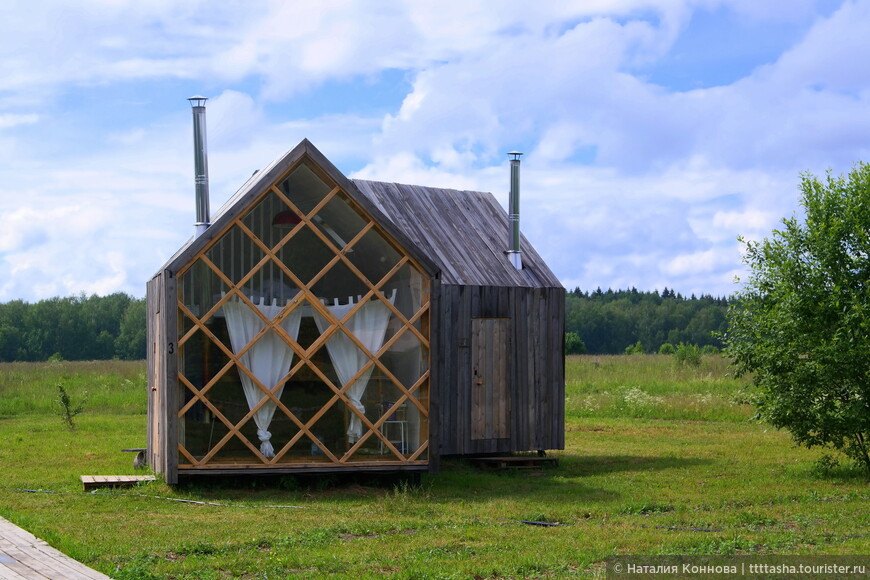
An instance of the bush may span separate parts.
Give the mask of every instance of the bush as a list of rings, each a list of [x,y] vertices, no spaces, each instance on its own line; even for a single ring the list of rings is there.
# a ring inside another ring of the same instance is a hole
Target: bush
[[[716,346],[712,345],[706,345],[701,348],[701,355],[718,355],[720,351]]]
[[[634,344],[628,346],[625,350],[625,354],[631,355],[634,354],[645,354],[645,350],[641,342],[639,341]]]
[[[664,343],[659,347],[658,353],[662,355],[673,355],[676,349],[673,344],[669,343]]]
[[[697,345],[685,344],[681,342],[676,348],[674,354],[675,359],[678,365],[691,366],[699,366],[701,362],[701,350]]]
[[[586,350],[585,344],[578,334],[573,332],[568,332],[565,336],[565,348],[566,354],[585,354]]]

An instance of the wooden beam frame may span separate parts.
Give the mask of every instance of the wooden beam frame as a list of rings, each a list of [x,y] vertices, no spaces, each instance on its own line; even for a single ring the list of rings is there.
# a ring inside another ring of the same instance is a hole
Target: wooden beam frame
[[[178,467],[195,469],[226,468],[227,463],[213,463],[218,452],[233,438],[238,438],[263,467],[286,466],[282,459],[304,437],[308,437],[323,453],[330,463],[337,465],[368,465],[373,461],[353,461],[354,454],[373,437],[380,440],[397,463],[417,464],[429,448],[429,408],[416,396],[429,386],[430,363],[411,386],[404,385],[380,359],[404,335],[409,332],[431,356],[429,335],[430,297],[428,284],[424,283],[419,309],[407,318],[386,296],[381,289],[407,266],[419,272],[425,281],[422,268],[339,187],[333,187],[306,215],[276,186],[296,168],[296,163],[248,206],[254,208],[271,193],[301,220],[270,249],[244,221],[251,212],[244,211],[234,219],[204,247],[178,273],[179,280],[199,261],[228,288],[219,299],[200,319],[178,298],[178,312],[193,324],[178,340],[179,350],[199,331],[226,356],[227,362],[199,390],[179,371],[178,380],[192,395],[191,399],[177,410],[176,418],[183,418],[196,402],[202,402],[227,429],[227,433],[198,460],[179,441],[178,452],[189,462]],[[262,384],[242,362],[241,357],[267,332],[274,332],[292,349],[297,360],[272,389]],[[234,353],[206,325],[231,298],[241,300],[262,319],[264,326],[239,353]],[[208,393],[234,366],[247,375],[265,396],[237,422],[233,423],[209,400]],[[295,298],[287,303],[274,320],[268,319],[242,291],[258,272],[271,262],[299,289]],[[299,430],[269,460],[240,430],[270,400]],[[334,394],[308,421],[302,421],[282,403],[276,392],[304,367],[309,368]],[[334,385],[312,359],[334,334],[343,332],[369,359],[345,385]],[[373,423],[351,403],[346,391],[372,367],[376,367],[400,393],[398,400]],[[400,329],[386,340],[376,353],[370,352],[346,325],[365,303],[373,299],[380,300],[400,323]],[[305,284],[279,257],[280,250],[306,227],[335,255]],[[339,263],[349,270],[368,290],[340,320],[314,293],[314,286]],[[264,254],[235,284],[209,256],[209,252],[232,228],[237,228]],[[313,432],[315,425],[339,401],[368,429],[343,455],[334,454]],[[371,282],[347,256],[361,239],[374,230],[401,256],[395,265],[375,283]],[[417,449],[407,454],[396,448],[380,430],[394,410],[406,402],[415,406],[426,426],[425,436]],[[320,229],[314,219],[322,209],[339,196],[367,223],[341,249]],[[331,325],[312,343],[304,349],[281,327],[280,322],[295,309],[306,304],[320,314]],[[237,465],[251,467],[250,460],[241,460]]]

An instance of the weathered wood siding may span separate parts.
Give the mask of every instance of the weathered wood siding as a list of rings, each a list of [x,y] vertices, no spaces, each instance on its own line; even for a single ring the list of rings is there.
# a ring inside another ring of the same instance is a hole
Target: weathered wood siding
[[[564,288],[462,286],[441,284],[433,333],[437,333],[437,350],[433,357],[433,376],[438,378],[432,389],[437,392],[437,435],[439,455],[466,455],[564,448]],[[506,355],[506,390],[510,408],[508,437],[502,437],[489,426],[490,437],[479,437],[479,427],[475,426],[473,343],[474,319],[501,318],[510,320],[509,350]]]
[[[156,473],[161,473],[169,484],[177,483],[178,442],[177,423],[177,359],[175,343],[177,339],[177,315],[175,278],[167,271],[163,271],[152,279],[146,286],[147,330],[147,354],[148,409],[146,454],[149,464]]]
[[[162,296],[163,292],[162,276],[158,275],[148,282],[146,292],[147,324],[147,332],[146,347],[148,399],[147,434],[147,462],[156,472],[161,473],[165,472],[165,454],[161,444],[165,437],[163,426],[165,422],[165,407],[161,399],[165,389],[165,357],[160,356],[157,346],[165,341],[164,329],[165,323],[163,316]]]

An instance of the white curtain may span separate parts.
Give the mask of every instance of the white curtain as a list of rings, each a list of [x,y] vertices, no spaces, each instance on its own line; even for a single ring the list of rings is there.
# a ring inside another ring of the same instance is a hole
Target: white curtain
[[[240,357],[241,361],[266,388],[272,390],[289,370],[293,360],[293,351],[286,342],[274,332],[270,330],[255,343]],[[238,300],[230,300],[222,306],[226,320],[233,352],[237,354],[263,329],[265,323],[247,304]],[[258,438],[261,442],[260,450],[266,458],[272,458],[275,454],[270,441],[272,435],[268,430],[276,409],[276,403],[270,398],[253,416],[257,429]],[[264,397],[268,397],[245,372],[240,370],[241,381],[249,409],[253,409]],[[302,316],[301,308],[296,307],[279,325],[296,341]],[[262,296],[256,307],[270,320],[275,318],[283,308],[274,298],[269,305]],[[275,397],[280,398],[283,391],[283,386],[275,392]]]
[[[391,312],[381,300],[371,300],[362,305],[350,320],[345,323],[345,327],[373,354],[377,352],[383,344]],[[339,330],[331,336],[326,345],[331,360],[339,380],[343,386],[369,361],[368,355],[359,349],[353,341]],[[364,414],[365,410],[362,400],[374,366],[371,366],[344,392],[355,408]],[[352,444],[358,440],[363,434],[362,422],[357,414],[352,414],[347,432],[348,442]],[[352,295],[344,306],[339,304],[337,298],[334,305],[327,305],[333,315],[340,320],[353,308],[354,303]],[[321,334],[329,328],[330,324],[318,311],[312,310],[314,319]],[[396,299],[394,290],[389,302]]]

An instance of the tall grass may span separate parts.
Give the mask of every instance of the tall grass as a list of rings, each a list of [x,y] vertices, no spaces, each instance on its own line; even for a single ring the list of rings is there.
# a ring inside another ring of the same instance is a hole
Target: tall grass
[[[80,362],[44,362],[36,363],[24,362],[0,363],[0,418],[22,415],[39,415],[54,414],[57,406],[57,385],[61,384],[73,399],[80,399],[86,391],[89,398],[85,407],[88,412],[107,414],[144,414],[147,410],[146,371],[144,361],[84,361]]]
[[[680,365],[673,356],[651,355],[613,355],[605,356],[575,355],[566,358],[566,414],[570,417],[624,417],[716,421],[745,421],[753,415],[752,407],[747,404],[748,379],[736,379],[729,371],[727,359],[717,355],[704,356],[699,366]]]

